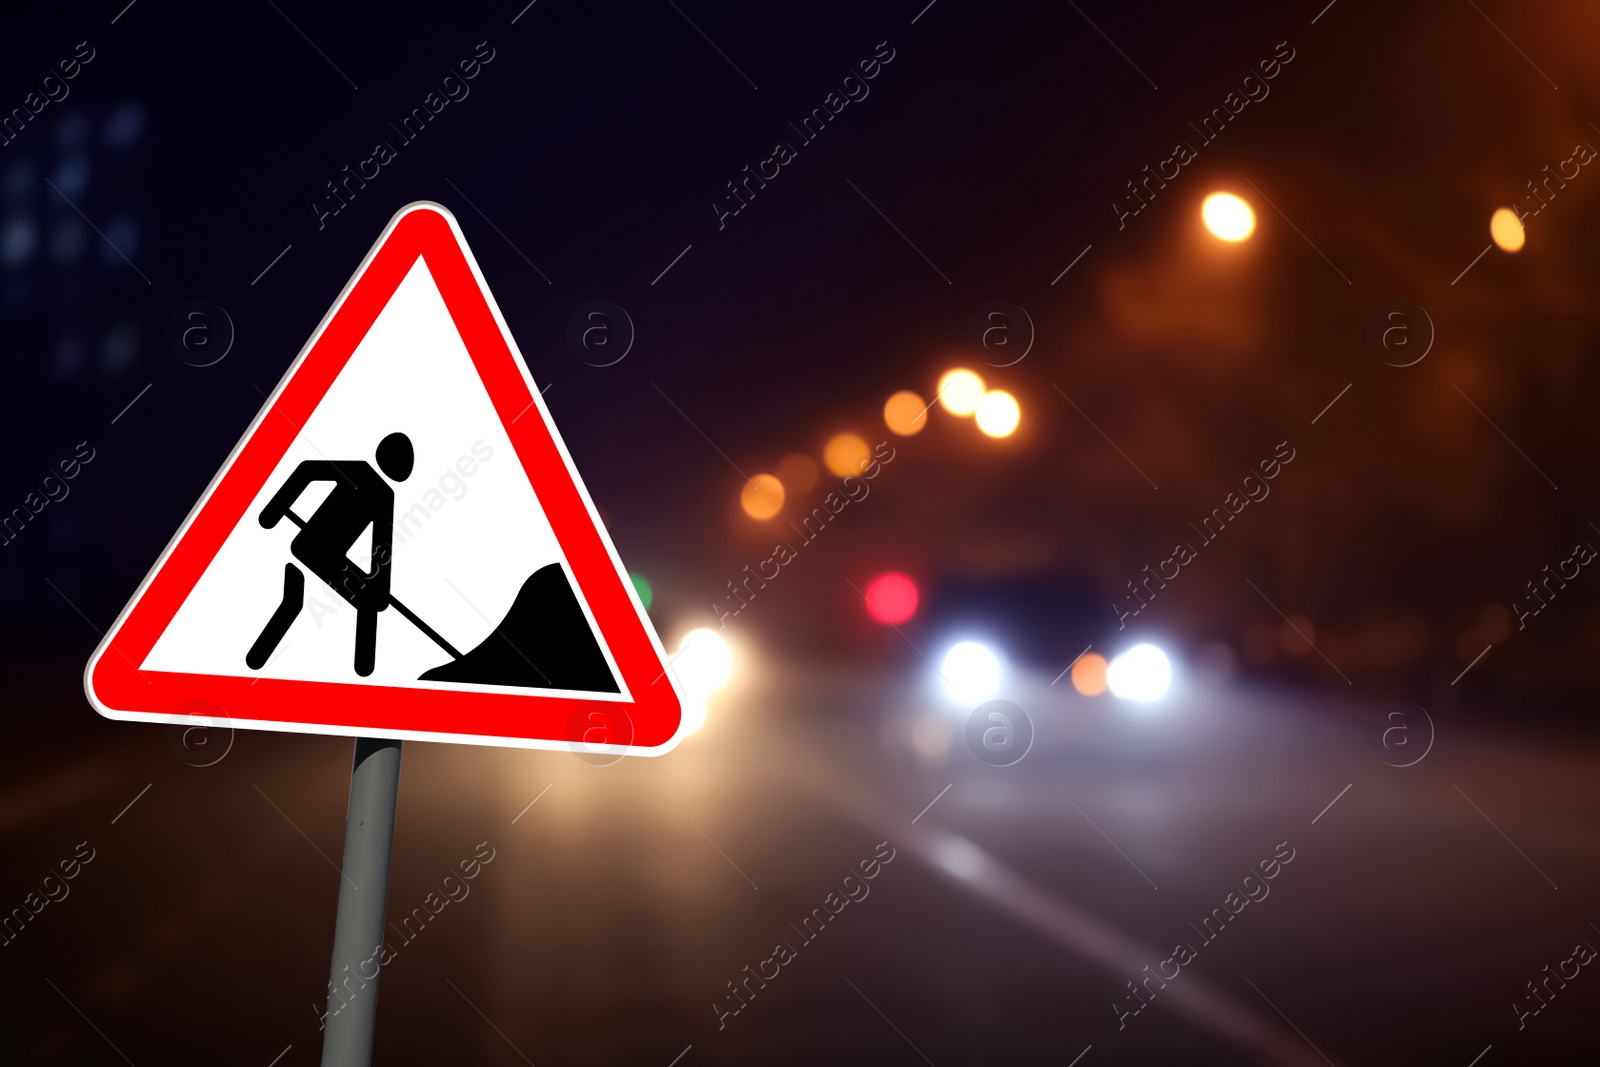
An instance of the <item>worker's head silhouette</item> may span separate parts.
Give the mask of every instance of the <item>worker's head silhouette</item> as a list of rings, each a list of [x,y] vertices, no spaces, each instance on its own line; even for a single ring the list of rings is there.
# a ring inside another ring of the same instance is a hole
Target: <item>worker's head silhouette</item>
[[[410,440],[404,433],[396,432],[385,437],[378,445],[376,451],[376,460],[381,471],[390,479],[397,482],[405,480],[412,471],[414,463],[414,452]]]

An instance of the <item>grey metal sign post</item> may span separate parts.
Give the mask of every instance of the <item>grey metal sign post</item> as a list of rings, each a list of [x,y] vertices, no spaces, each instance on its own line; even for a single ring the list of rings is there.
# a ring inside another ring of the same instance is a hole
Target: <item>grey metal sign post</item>
[[[371,1067],[378,989],[400,767],[402,741],[386,739],[356,738],[335,929],[321,1067]]]

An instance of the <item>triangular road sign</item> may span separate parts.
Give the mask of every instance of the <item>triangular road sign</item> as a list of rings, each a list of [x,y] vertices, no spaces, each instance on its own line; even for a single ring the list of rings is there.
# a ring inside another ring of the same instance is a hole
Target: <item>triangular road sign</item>
[[[439,205],[418,202],[397,213],[90,660],[84,686],[97,711],[114,719],[167,722],[195,712],[247,728],[644,754],[664,753],[681,738],[682,700],[667,658],[453,216]]]

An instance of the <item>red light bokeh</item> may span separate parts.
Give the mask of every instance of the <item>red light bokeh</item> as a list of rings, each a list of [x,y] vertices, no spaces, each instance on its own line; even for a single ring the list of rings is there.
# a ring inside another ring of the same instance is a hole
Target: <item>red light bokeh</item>
[[[919,599],[917,587],[911,579],[904,574],[891,572],[877,576],[866,588],[865,598],[868,613],[875,621],[886,624],[901,624],[915,615]]]

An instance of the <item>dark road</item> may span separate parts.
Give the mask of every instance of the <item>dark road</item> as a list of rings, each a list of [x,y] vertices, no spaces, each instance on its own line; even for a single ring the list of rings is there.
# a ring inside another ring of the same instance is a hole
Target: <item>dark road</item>
[[[1466,1064],[1490,1045],[1494,1063],[1585,1063],[1596,989],[1585,974],[1540,986],[1547,1009],[1528,994],[1584,942],[1600,941],[1579,889],[1600,874],[1592,741],[1462,725],[1435,710],[1432,747],[1425,717],[1190,680],[1154,710],[1089,700],[1026,676],[1007,687],[1038,730],[1032,750],[1012,767],[985,766],[964,746],[962,708],[869,673],[817,685],[806,667],[764,663],[712,706],[710,722],[669,760],[621,760],[408,743],[404,756],[376,1057],[383,1063],[771,1063],[1067,1063],[1092,1046],[1092,1063]],[[341,740],[244,733],[210,766],[227,737],[124,725],[96,751],[76,752],[62,734],[39,738],[0,800],[8,856],[42,880],[83,841],[94,856],[7,945],[8,1062],[161,1062],[316,1063],[351,745]]]

